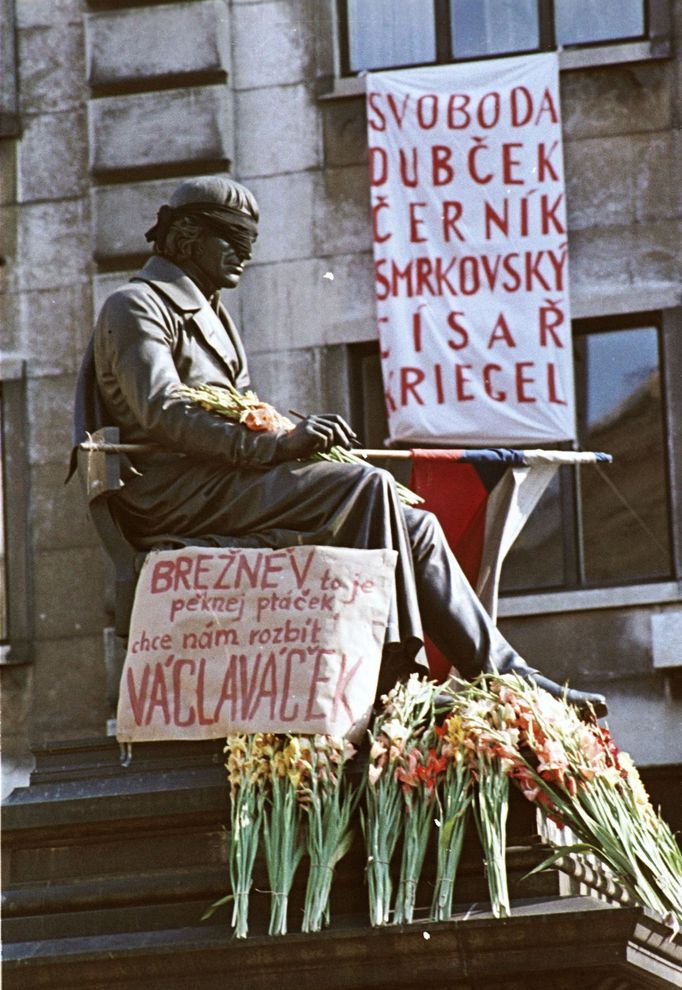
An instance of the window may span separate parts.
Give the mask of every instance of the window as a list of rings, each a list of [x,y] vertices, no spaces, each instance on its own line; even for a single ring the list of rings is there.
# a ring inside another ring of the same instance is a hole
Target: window
[[[9,369],[17,372],[16,377],[7,377],[0,381],[0,664],[23,663],[30,659],[32,637],[28,521],[28,464],[26,455],[24,402],[25,398],[25,380],[23,376],[23,362],[15,362],[22,367]]]
[[[16,137],[19,133],[19,115],[18,110],[16,44],[15,25],[15,0],[0,0],[0,137]]]
[[[649,55],[664,54],[657,45],[667,28],[667,7],[664,0],[399,0],[338,0],[341,44],[341,75],[350,75],[366,70],[433,64],[549,50],[651,42]]]
[[[540,502],[505,562],[501,585],[502,592],[607,586],[666,579],[673,576],[667,447],[660,320],[649,315],[621,320],[574,321],[574,340],[579,442],[581,449],[601,450],[613,454],[614,464],[562,470]]]
[[[678,398],[670,392],[680,373],[682,314],[673,309],[666,314],[647,313],[621,317],[575,320],[573,326],[579,449],[610,452],[614,463],[560,469],[532,514],[504,563],[500,591],[507,594],[621,586],[670,580],[676,577],[673,549],[673,511],[670,494],[680,473],[679,454],[671,436]],[[352,424],[367,446],[381,448],[387,433],[378,345],[365,343],[350,346]]]
[[[4,451],[2,402],[0,394],[0,644],[7,643],[9,636],[8,607],[8,570],[7,563],[5,505],[5,489],[6,485],[4,465]]]

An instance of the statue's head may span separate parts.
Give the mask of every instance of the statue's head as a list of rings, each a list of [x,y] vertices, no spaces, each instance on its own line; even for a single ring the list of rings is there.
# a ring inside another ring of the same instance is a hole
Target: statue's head
[[[145,234],[148,241],[153,242],[155,253],[164,256],[194,274],[201,276],[214,288],[231,288],[238,284],[244,265],[252,257],[252,247],[257,235],[259,212],[257,203],[252,193],[235,180],[217,175],[186,180],[173,193],[168,204],[160,208],[155,225]]]

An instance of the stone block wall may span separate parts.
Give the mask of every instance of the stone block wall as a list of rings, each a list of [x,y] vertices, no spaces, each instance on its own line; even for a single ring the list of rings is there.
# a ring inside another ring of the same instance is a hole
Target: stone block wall
[[[100,732],[105,717],[101,632],[104,621],[101,555],[76,484],[64,487],[70,443],[73,383],[91,329],[93,264],[91,251],[84,29],[80,2],[16,2],[20,137],[0,140],[2,159],[3,311],[1,372],[4,377],[24,367],[23,392],[28,479],[29,589],[33,630],[32,663],[3,667],[3,757],[10,774],[26,767],[29,741],[58,732],[66,737]]]
[[[140,265],[147,252],[144,232],[182,176],[228,170],[254,190],[262,208],[262,227],[253,262],[228,304],[243,332],[258,392],[283,408],[336,409],[351,416],[348,345],[375,340],[365,112],[363,98],[321,99],[331,89],[336,66],[334,0],[124,0],[16,0],[21,136],[0,140],[0,222],[3,234],[3,368],[25,362],[35,643],[33,664],[4,669],[5,749],[9,762],[27,750],[29,738],[101,734],[105,717],[101,630],[107,621],[106,568],[75,484],[64,489],[60,479],[69,445],[72,389],[94,315],[106,295]],[[564,72],[561,79],[569,214],[573,314],[579,317],[668,307],[682,304],[680,281],[682,57]],[[652,670],[649,607],[505,618],[504,630],[545,671],[585,682],[599,677],[620,687],[614,715],[624,732],[640,714],[672,721],[676,710],[663,676]],[[682,1],[672,0],[675,38],[682,38]],[[665,754],[648,750],[647,761],[663,763]],[[649,698],[638,710],[632,698]]]

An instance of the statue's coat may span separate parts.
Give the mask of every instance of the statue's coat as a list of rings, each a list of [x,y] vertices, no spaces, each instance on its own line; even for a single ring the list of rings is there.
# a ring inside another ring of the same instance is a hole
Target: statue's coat
[[[242,390],[250,385],[245,353],[237,330],[222,304],[215,311],[193,281],[176,265],[154,256],[132,280],[107,298],[98,320],[93,342],[96,383],[86,369],[81,377],[77,408],[98,409],[109,421],[84,424],[89,430],[102,425],[118,425],[123,443],[158,443],[164,450],[131,458],[134,468],[116,500],[116,516],[129,539],[143,549],[156,545],[268,546],[319,545],[364,548],[392,548],[398,551],[395,600],[386,640],[419,647],[422,636],[408,529],[410,517],[423,514],[402,508],[389,474],[368,465],[349,466],[324,462],[277,461],[277,433],[251,431],[174,394],[179,385],[222,384],[229,382]]]

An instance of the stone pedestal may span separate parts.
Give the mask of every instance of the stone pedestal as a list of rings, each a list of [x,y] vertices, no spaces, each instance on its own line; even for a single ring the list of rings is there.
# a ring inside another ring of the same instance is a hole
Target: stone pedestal
[[[533,808],[519,797],[511,804],[509,866],[513,916],[503,921],[491,918],[477,839],[471,829],[457,883],[455,918],[446,924],[417,921],[410,926],[370,929],[360,838],[339,866],[333,892],[331,929],[319,935],[298,934],[305,875],[303,868],[291,898],[290,936],[271,938],[266,935],[269,900],[263,863],[256,863],[249,938],[242,942],[231,938],[228,907],[220,908],[207,922],[200,919],[209,906],[227,893],[228,884],[225,849],[228,802],[220,743],[141,744],[134,746],[131,765],[122,767],[118,745],[111,739],[52,745],[38,752],[30,786],[13,791],[3,810],[5,899],[4,922],[5,987],[18,990],[96,990],[178,990],[197,985],[203,990],[345,988],[395,990],[428,986],[456,986],[465,990],[583,986],[597,988],[609,973],[634,986],[675,986],[682,949],[667,939],[670,932],[639,908],[617,908],[586,897],[560,897],[556,873],[521,879],[542,858],[542,849],[533,838]],[[419,891],[423,918],[431,897],[432,861]]]

